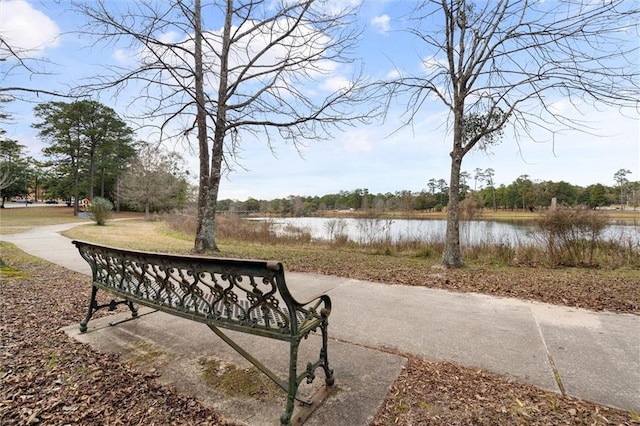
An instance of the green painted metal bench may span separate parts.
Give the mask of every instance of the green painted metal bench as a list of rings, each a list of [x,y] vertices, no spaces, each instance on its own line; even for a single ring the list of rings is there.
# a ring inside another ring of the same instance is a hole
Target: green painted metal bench
[[[80,241],[72,241],[92,269],[92,288],[88,311],[80,326],[82,332],[86,332],[88,323],[95,311],[104,308],[114,310],[119,304],[127,304],[134,318],[138,315],[137,304],[205,324],[227,343],[287,392],[286,408],[280,419],[281,424],[302,424],[323,401],[334,387],[334,374],[329,365],[327,349],[328,331],[328,318],[331,311],[331,301],[328,295],[321,295],[305,303],[297,302],[287,288],[283,266],[280,262],[173,255],[135,251],[102,246]],[[285,381],[232,340],[221,328],[289,342],[289,367],[288,376]],[[300,375],[297,371],[298,351],[301,340],[317,329],[321,331],[322,341],[318,359],[309,363]],[[325,383],[311,399],[298,396],[298,388],[303,381],[313,382],[317,367],[324,369]],[[96,295],[100,288],[122,299],[102,305],[97,304]],[[299,408],[294,415],[295,400]]]

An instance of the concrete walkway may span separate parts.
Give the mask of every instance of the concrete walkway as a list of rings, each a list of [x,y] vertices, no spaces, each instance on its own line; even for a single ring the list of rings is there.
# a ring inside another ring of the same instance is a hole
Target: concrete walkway
[[[404,364],[401,358],[367,348],[391,348],[437,361],[448,361],[501,374],[520,382],[559,392],[563,389],[568,395],[618,408],[640,412],[640,316],[597,312],[533,302],[475,294],[463,294],[412,286],[388,285],[330,276],[287,272],[287,281],[294,295],[300,300],[319,292],[331,295],[333,306],[330,324],[330,336],[335,339],[330,346],[338,375],[352,376],[343,389],[353,393],[363,382],[353,374],[353,369],[365,377],[367,386],[377,380],[370,380],[378,373],[389,376],[379,382],[381,393],[391,383]],[[58,233],[79,224],[40,227],[21,234],[0,235],[0,239],[13,243],[26,252],[81,273],[89,274],[90,270],[71,243]],[[362,414],[370,419],[375,414],[377,397],[364,410],[374,411]],[[343,396],[327,402],[334,410]],[[311,425],[325,414],[320,411],[312,417]],[[168,319],[162,318],[155,321],[165,326]],[[320,424],[333,424],[327,417]],[[355,418],[351,424],[363,424]],[[352,400],[346,411],[353,410]],[[249,424],[260,424],[249,419]]]

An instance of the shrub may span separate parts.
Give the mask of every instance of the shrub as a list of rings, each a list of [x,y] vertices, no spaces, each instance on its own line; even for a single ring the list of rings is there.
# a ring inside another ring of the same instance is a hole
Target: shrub
[[[535,245],[530,244],[528,245],[521,245],[517,246],[515,250],[515,254],[511,261],[511,265],[515,266],[519,266],[523,265],[528,266],[538,266],[545,261],[545,252]]]
[[[195,216],[186,214],[165,214],[161,216],[161,220],[165,222],[171,230],[187,235],[195,235],[197,228],[197,221]]]
[[[216,238],[228,238],[243,241],[265,244],[275,244],[277,237],[273,230],[274,224],[273,220],[256,221],[250,220],[246,220],[236,214],[216,216]]]
[[[359,220],[357,223],[357,227],[360,235],[359,244],[365,246],[378,245],[382,244],[389,245],[392,243],[391,236],[391,226],[394,221],[390,219],[372,218],[368,217]]]
[[[604,216],[595,211],[584,208],[576,209],[550,209],[537,223],[540,230],[539,237],[547,252],[547,260],[551,266],[594,266],[594,256],[598,247],[602,242],[602,234],[608,223],[608,219]]]
[[[482,205],[481,201],[472,196],[468,196],[461,201],[459,207],[459,214],[460,220],[464,220],[469,221],[476,219],[481,214],[482,210]]]
[[[327,234],[329,242],[334,245],[339,246],[344,246],[348,244],[349,240],[347,233],[347,223],[345,219],[333,219],[328,221],[324,224],[324,228]]]
[[[99,197],[95,197],[91,204],[91,208],[90,210],[93,218],[96,222],[97,225],[102,226],[106,225],[106,221],[112,217],[113,205],[109,200]]]

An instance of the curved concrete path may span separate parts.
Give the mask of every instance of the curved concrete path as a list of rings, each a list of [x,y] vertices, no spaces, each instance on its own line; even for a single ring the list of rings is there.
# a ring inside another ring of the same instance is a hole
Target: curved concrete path
[[[346,345],[361,347],[388,347],[436,361],[448,361],[501,374],[518,381],[613,407],[640,412],[640,316],[589,311],[515,299],[456,293],[415,286],[388,285],[331,276],[296,273],[287,273],[287,281],[296,297],[301,299],[319,292],[326,292],[332,297],[333,306],[329,335]],[[40,227],[20,234],[0,235],[1,240],[12,242],[24,251],[75,271],[88,274],[90,270],[70,241],[58,233],[79,224],[71,224]]]

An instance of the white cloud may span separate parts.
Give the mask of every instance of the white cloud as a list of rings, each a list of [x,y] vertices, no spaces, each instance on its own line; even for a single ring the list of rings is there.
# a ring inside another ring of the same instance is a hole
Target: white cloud
[[[368,152],[372,150],[373,146],[373,142],[369,133],[364,129],[349,131],[339,138],[344,141],[343,150],[349,153],[357,153]]]
[[[165,43],[174,43],[178,41],[182,38],[178,32],[172,30],[160,35],[158,38],[160,42]]]
[[[113,52],[113,57],[117,62],[122,64],[130,62],[134,55],[132,55],[129,51],[122,49],[118,49]]]
[[[424,71],[428,73],[432,73],[442,69],[447,69],[448,65],[445,60],[436,58],[435,56],[427,56],[421,59],[421,65]]]
[[[567,104],[563,101],[559,101],[552,103],[549,107],[549,111],[550,111],[557,114],[564,113],[567,109]]]
[[[388,72],[386,76],[389,79],[395,79],[401,77],[401,75],[400,71],[396,68]]]
[[[384,15],[373,17],[370,22],[373,27],[377,29],[378,32],[385,33],[389,31],[390,31],[390,18],[388,15],[384,14]]]
[[[351,10],[361,4],[363,0],[341,0],[339,1],[330,1],[318,2],[317,8],[330,16],[340,16]],[[298,3],[300,2],[294,1],[289,3]]]
[[[0,34],[2,38],[12,49],[16,53],[22,58],[39,56],[47,48],[58,46],[58,37],[60,33],[59,27],[55,22],[42,12],[34,8],[27,2],[23,0],[0,1]],[[8,52],[4,48],[0,48],[0,55],[5,56]]]
[[[348,89],[352,86],[352,82],[346,78],[341,76],[331,77],[327,79],[321,84],[321,88],[328,91],[335,92]]]

